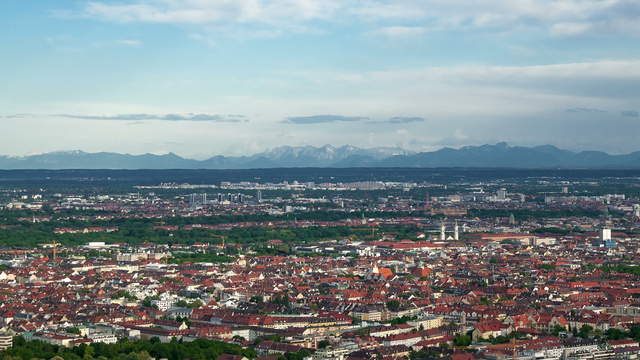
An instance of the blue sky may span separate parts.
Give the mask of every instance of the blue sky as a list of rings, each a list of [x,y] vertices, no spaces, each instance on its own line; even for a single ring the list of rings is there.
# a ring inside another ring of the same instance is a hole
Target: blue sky
[[[635,141],[640,135],[640,2],[634,0],[354,0],[4,0],[0,4],[2,81],[0,85],[0,154],[20,155],[60,150],[172,153],[201,158],[214,154],[248,154],[282,145],[350,144],[363,147],[396,146],[418,151],[504,141],[520,145],[552,144],[573,150],[594,149],[618,153],[640,150]]]

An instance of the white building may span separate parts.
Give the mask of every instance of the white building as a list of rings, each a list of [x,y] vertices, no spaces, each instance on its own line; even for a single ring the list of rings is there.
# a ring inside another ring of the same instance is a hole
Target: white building
[[[607,228],[603,228],[601,231],[600,238],[600,240],[605,241],[610,241],[612,238],[612,233],[611,229]]]

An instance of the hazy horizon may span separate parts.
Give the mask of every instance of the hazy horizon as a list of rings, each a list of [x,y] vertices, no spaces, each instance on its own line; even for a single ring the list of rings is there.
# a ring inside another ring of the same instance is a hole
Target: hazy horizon
[[[281,145],[255,152],[243,154],[228,154],[220,153],[198,156],[193,156],[185,155],[170,151],[164,152],[142,152],[138,153],[111,151],[99,151],[91,152],[80,149],[64,149],[38,153],[31,153],[20,155],[4,154],[0,154],[0,157],[19,158],[27,158],[34,156],[53,154],[64,154],[83,153],[88,154],[109,153],[134,156],[147,155],[154,155],[158,156],[171,155],[176,155],[184,159],[201,161],[208,160],[217,156],[221,156],[231,158],[243,157],[244,156],[249,157],[268,153],[275,150],[286,148],[304,148],[308,147],[317,150],[321,150],[326,147],[332,147],[336,149],[353,145],[349,144],[339,145],[327,144],[318,146],[310,145]],[[529,148],[533,148],[545,146],[555,146],[551,144],[541,144],[529,146],[525,146],[506,142],[491,144],[477,144],[454,146],[442,146],[431,150],[415,151],[400,147],[388,147],[384,146],[376,147],[355,147],[362,150],[388,150],[387,153],[394,155],[412,154],[436,152],[445,149],[452,149],[459,150],[467,147],[492,146],[497,146],[503,143],[510,148],[518,147]],[[568,150],[575,153],[586,152],[601,152],[600,150],[586,149],[571,150],[556,146],[560,150]],[[620,153],[604,152],[610,155],[625,155],[640,152],[640,149],[626,153]]]
[[[28,152],[15,154],[5,153],[0,153],[0,156],[17,157],[25,157],[55,153],[70,153],[74,152],[95,153],[115,153],[127,155],[143,155],[147,154],[158,155],[165,155],[174,154],[186,159],[201,160],[205,160],[217,156],[237,157],[244,156],[250,156],[270,151],[278,148],[289,147],[303,147],[308,146],[320,149],[325,146],[331,146],[338,148],[345,146],[356,146],[351,144],[346,143],[337,145],[333,144],[323,144],[319,145],[307,144],[292,145],[290,144],[283,144],[247,152],[221,153],[207,153],[203,152],[194,154],[184,153],[169,150],[165,151],[148,151],[132,152],[113,150],[106,150],[88,151],[80,148],[56,149],[38,152]],[[417,150],[394,145],[386,146],[372,146],[356,147],[366,150],[383,148],[403,150],[413,153],[428,152],[432,152],[448,148],[459,150],[465,147],[474,147],[486,145],[495,145],[502,142],[506,143],[511,147],[523,147],[530,148],[549,145],[554,146],[561,150],[568,150],[576,153],[593,151],[600,152],[604,152],[611,155],[623,155],[631,153],[640,152],[640,146],[636,150],[632,150],[625,152],[615,152],[603,150],[595,148],[565,148],[561,146],[553,144],[516,144],[506,141],[500,141],[495,143],[486,143],[455,145],[447,145],[435,146],[431,148],[424,148]]]

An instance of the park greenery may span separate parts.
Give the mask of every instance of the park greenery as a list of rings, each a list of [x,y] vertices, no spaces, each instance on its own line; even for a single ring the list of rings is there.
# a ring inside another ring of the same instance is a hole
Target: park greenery
[[[26,341],[21,337],[15,337],[14,346],[0,354],[3,360],[61,359],[68,360],[105,360],[109,359],[120,360],[144,360],[165,358],[169,360],[181,360],[185,359],[198,360],[215,360],[219,355],[226,354],[242,355],[251,359],[256,357],[255,350],[243,348],[238,345],[203,339],[198,339],[192,342],[184,342],[175,340],[168,343],[162,343],[155,338],[148,341],[136,341],[122,340],[115,344],[93,343],[88,345],[84,344],[69,348],[50,344],[39,341]]]
[[[604,265],[599,269],[606,273],[615,273],[630,274],[636,276],[640,276],[640,266],[636,265],[622,264],[613,264],[609,265]]]
[[[3,360],[62,359],[77,360],[107,359],[128,360],[148,360],[152,358],[166,358],[170,360],[197,359],[215,359],[222,354],[230,354],[243,355],[250,359],[255,358],[256,354],[254,350],[241,347],[237,345],[203,339],[199,339],[193,342],[185,342],[174,340],[169,343],[160,343],[156,338],[149,341],[137,341],[121,340],[115,344],[92,343],[88,345],[84,344],[70,348],[53,345],[38,341],[26,341],[21,337],[15,337],[14,346],[0,354]],[[628,330],[610,329],[604,332],[599,332],[587,325],[574,330],[574,335],[582,338],[601,337],[608,340],[617,340],[629,338],[640,340],[640,325],[633,326]],[[471,335],[455,335],[454,340],[454,347],[465,347],[471,345]],[[298,360],[307,356],[308,352],[303,351],[298,353],[285,354],[279,358],[285,360]],[[489,342],[495,344],[509,342],[512,337],[520,338],[515,332],[512,336],[493,338]],[[430,354],[423,352],[414,352],[410,358],[415,359],[421,359]],[[558,328],[554,333],[556,335],[565,330],[564,328]],[[76,329],[70,328],[69,333],[77,333]],[[322,347],[330,345],[323,342]],[[279,340],[266,338],[262,340]],[[279,301],[287,302],[283,298]]]

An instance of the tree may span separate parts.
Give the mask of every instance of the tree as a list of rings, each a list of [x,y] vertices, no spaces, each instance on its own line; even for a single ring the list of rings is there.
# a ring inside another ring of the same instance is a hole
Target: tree
[[[618,329],[614,328],[607,329],[604,333],[608,341],[609,340],[619,340],[623,339],[627,337],[626,333]]]
[[[397,318],[391,320],[390,324],[392,325],[396,325],[405,324],[410,321],[413,320],[417,319],[416,318],[414,315],[414,317],[406,316],[407,315]]]
[[[95,354],[95,348],[90,346],[88,346],[84,348],[83,360],[84,359],[88,360],[92,359]]]
[[[640,340],[640,325],[632,325],[630,328],[629,332],[629,336],[634,339],[636,340]]]
[[[160,297],[156,295],[157,296],[148,296],[143,299],[142,304],[143,307],[156,308],[157,310],[157,305],[153,304],[152,303],[153,300],[159,300],[160,298]]]
[[[187,308],[198,308],[204,305],[201,300],[196,300],[192,302],[188,302],[184,300],[180,300],[174,304],[178,307]]]
[[[397,300],[389,300],[391,301],[387,301],[386,305],[388,310],[395,312],[399,310],[401,305],[399,301]]]
[[[578,332],[578,336],[582,338],[587,338],[591,335],[593,331],[593,327],[590,326],[585,324],[580,328]]]
[[[472,341],[472,340],[471,336],[467,335],[457,334],[459,335],[455,335],[454,340],[454,345],[457,346],[465,347],[470,345]]]
[[[305,350],[301,350],[295,353],[287,353],[283,356],[279,357],[279,359],[290,360],[302,360],[311,355],[310,351]]]
[[[556,324],[553,329],[551,333],[552,335],[557,336],[558,336],[560,332],[562,332],[566,331],[566,328],[560,325]]]
[[[109,359],[120,360],[148,360],[152,358],[166,358],[170,360],[191,359],[195,360],[214,359],[223,354],[243,355],[249,358],[256,358],[255,350],[243,348],[238,345],[203,339],[198,339],[192,342],[173,341],[169,343],[162,343],[156,338],[152,341],[131,341],[123,338],[115,344],[93,343],[89,345],[82,344],[76,347],[68,348],[37,341],[26,342],[22,339],[16,338],[15,346],[5,351],[2,358],[8,360],[50,359],[57,356],[61,359],[72,360],[90,360],[94,359],[105,360]]]
[[[542,263],[544,264],[538,264],[536,267],[541,270],[551,271],[556,269],[555,265],[551,264],[546,264]]]
[[[66,329],[67,333],[76,334],[76,335],[80,335],[81,333],[80,329],[77,327],[71,327]]]

